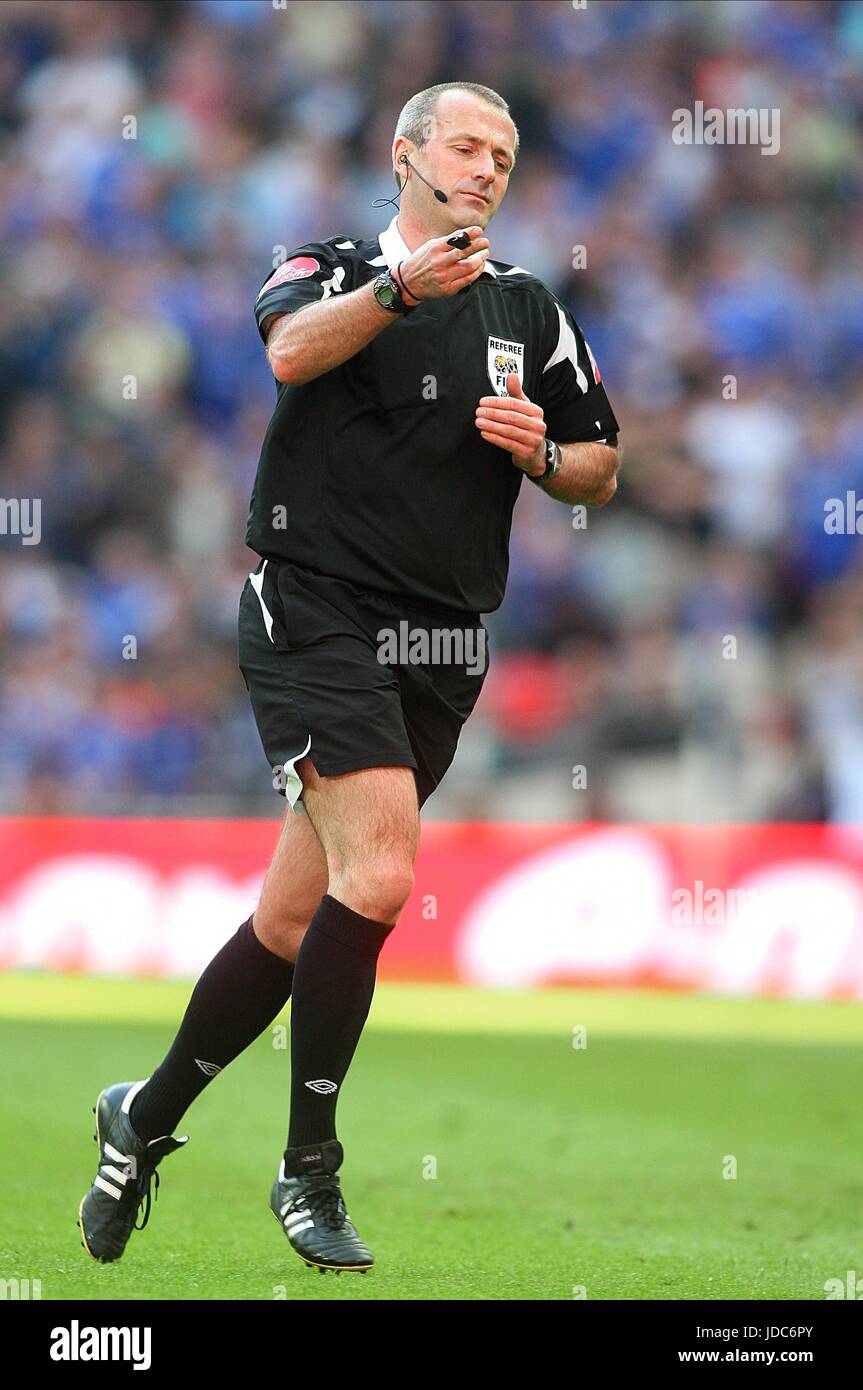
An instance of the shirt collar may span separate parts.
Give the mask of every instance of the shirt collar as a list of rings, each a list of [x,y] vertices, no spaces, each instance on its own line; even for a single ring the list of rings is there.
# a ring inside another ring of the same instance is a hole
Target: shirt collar
[[[398,227],[398,214],[395,214],[388,226],[380,235],[378,239],[383,256],[389,269],[395,269],[400,262],[408,258],[412,253],[405,243]],[[488,259],[482,273],[496,277],[497,273]]]

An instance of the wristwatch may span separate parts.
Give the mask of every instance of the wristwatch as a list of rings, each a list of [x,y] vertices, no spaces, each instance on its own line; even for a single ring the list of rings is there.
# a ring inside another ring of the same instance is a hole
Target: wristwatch
[[[554,476],[560,469],[562,465],[562,456],[559,446],[551,440],[545,439],[546,459],[546,469],[541,475],[528,475],[533,482],[540,483]]]
[[[387,270],[379,275],[373,282],[373,290],[376,300],[382,307],[390,312],[403,315],[412,311],[416,306],[407,304],[403,297],[400,289],[391,272]]]

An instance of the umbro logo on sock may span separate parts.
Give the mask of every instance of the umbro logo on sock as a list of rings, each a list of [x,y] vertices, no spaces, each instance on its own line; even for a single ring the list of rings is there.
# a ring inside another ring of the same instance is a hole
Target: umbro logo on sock
[[[222,1070],[222,1067],[214,1063],[195,1058],[195,1063],[204,1074],[208,1076],[214,1076]]]
[[[336,1091],[338,1088],[337,1084],[327,1079],[318,1079],[304,1083],[306,1087],[320,1094],[330,1094]]]

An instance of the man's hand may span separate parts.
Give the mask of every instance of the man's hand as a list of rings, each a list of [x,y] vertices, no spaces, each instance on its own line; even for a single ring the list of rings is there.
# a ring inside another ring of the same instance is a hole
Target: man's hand
[[[332,296],[290,312],[270,316],[266,322],[271,329],[266,339],[268,360],[276,380],[291,385],[304,385],[348,360],[400,318],[381,307],[374,297],[372,281],[357,290]],[[487,262],[489,243],[479,225],[464,229],[470,242],[464,250],[448,246],[446,236],[430,239],[402,261],[401,277],[415,294],[405,291],[405,301],[411,305],[425,298],[433,299],[451,296],[477,279]]]
[[[404,288],[404,297],[410,305],[425,300],[452,296],[478,278],[485,266],[490,244],[481,227],[473,226],[464,230],[471,242],[463,251],[448,245],[448,238],[452,233],[429,240],[414,251],[402,262],[398,279]]]
[[[486,441],[510,452],[514,464],[530,476],[540,476],[546,468],[545,447],[546,427],[542,408],[527,399],[516,371],[507,376],[508,397],[489,396],[481,398],[476,409],[475,424]]]

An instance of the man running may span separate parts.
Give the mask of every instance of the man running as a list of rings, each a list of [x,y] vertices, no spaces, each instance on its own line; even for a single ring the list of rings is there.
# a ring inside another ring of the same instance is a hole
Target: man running
[[[378,239],[338,235],[299,247],[266,280],[256,302],[256,318],[277,387],[277,402],[263,442],[245,538],[261,559],[245,585],[240,608],[240,663],[274,780],[289,808],[257,908],[202,973],[170,1052],[147,1080],[110,1085],[97,1099],[98,1174],[79,1211],[87,1252],[103,1262],[121,1257],[163,1158],[186,1142],[171,1135],[192,1100],[292,1002],[290,1132],[271,1195],[271,1208],[299,1256],[321,1269],[368,1270],[374,1259],[347,1215],[338,1177],[344,1154],[335,1127],[336,1104],[369,1011],[379,954],[412,889],[421,807],[445,774],[485,678],[485,632],[480,615],[498,608],[505,590],[512,511],[524,476],[558,502],[602,506],[616,490],[618,427],[589,347],[565,306],[529,271],[492,259],[486,231],[506,192],[518,152],[518,134],[502,96],[476,83],[444,83],[416,94],[400,114],[391,151],[402,199],[399,212]]]

